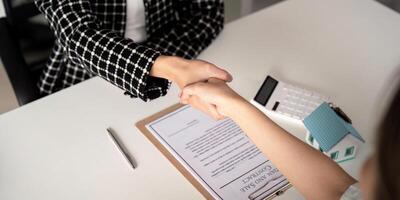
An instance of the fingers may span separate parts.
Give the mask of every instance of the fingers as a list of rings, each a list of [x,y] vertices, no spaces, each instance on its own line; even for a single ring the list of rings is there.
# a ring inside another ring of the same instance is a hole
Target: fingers
[[[212,117],[216,120],[220,120],[224,118],[224,116],[219,113],[214,105],[203,103],[205,102],[201,102],[201,100],[196,96],[191,96],[187,101],[190,105],[196,109],[197,109],[203,112]]]
[[[207,82],[210,83],[219,84],[224,83],[226,82],[220,79],[211,77],[210,80],[209,78]]]
[[[207,83],[202,82],[198,82],[187,86],[182,90],[181,97],[180,96],[181,103],[186,104],[190,103],[188,101],[188,100],[191,96],[196,95],[197,95],[199,91],[202,87],[206,86]]]
[[[223,87],[226,86],[226,82],[217,78],[211,78],[206,82],[199,82],[191,84],[182,89],[182,91],[180,95],[180,100],[182,104],[188,104],[188,99],[192,96],[196,96],[200,97],[200,99],[206,103],[213,103],[207,101],[211,100],[209,101],[214,101],[216,96],[218,95],[222,95],[223,94],[214,90],[218,90],[223,91]]]
[[[224,116],[220,114],[217,110],[216,106],[211,104],[205,104],[205,108],[207,109],[206,113],[208,114],[216,120],[220,120],[224,118]]]
[[[233,79],[231,74],[225,70],[220,68],[216,66],[211,64],[211,66],[209,70],[212,75],[211,77],[217,78],[223,80],[227,82],[231,82]]]
[[[180,103],[183,104],[189,104],[189,100],[190,96],[186,95],[185,96],[183,92],[180,98]]]

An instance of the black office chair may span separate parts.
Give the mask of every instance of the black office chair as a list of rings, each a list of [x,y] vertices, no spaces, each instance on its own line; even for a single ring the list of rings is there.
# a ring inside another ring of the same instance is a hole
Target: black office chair
[[[3,2],[7,16],[0,19],[0,57],[7,73],[17,98],[19,105],[23,105],[41,97],[38,89],[36,85],[43,68],[51,51],[55,39],[53,34],[49,27],[46,23],[38,22],[37,18],[40,17],[40,13],[34,4],[32,0],[26,1],[22,4],[16,5],[14,0],[3,0]]]

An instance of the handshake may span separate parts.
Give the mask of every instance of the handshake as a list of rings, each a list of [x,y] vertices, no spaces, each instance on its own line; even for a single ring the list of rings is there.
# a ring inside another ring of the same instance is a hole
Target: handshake
[[[180,102],[184,104],[189,104],[195,108],[201,110],[217,120],[222,119],[226,116],[230,116],[236,102],[244,101],[244,99],[230,88],[226,83],[232,81],[232,76],[226,71],[208,62],[200,60],[187,60],[182,58],[171,56],[159,56],[156,60],[151,70],[150,75],[155,77],[164,78],[174,82],[181,88]]]

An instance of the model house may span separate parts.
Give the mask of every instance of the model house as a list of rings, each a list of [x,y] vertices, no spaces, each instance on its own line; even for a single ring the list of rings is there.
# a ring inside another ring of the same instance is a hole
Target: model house
[[[358,146],[361,142],[364,142],[364,140],[351,124],[352,123],[346,121],[331,108],[328,103],[322,103],[318,108],[305,118],[303,122],[308,131],[306,137],[306,142],[322,152],[337,162],[341,162],[353,159],[355,157]]]

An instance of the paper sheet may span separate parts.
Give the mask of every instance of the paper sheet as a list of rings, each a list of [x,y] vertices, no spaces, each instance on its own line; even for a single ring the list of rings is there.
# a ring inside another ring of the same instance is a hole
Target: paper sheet
[[[217,121],[196,110],[189,106],[185,106],[159,119],[148,124],[146,127],[177,159],[213,196],[216,199],[235,199],[240,200],[257,199],[263,199],[289,183],[283,176],[272,164],[258,149],[236,124],[232,120],[228,119]]]

